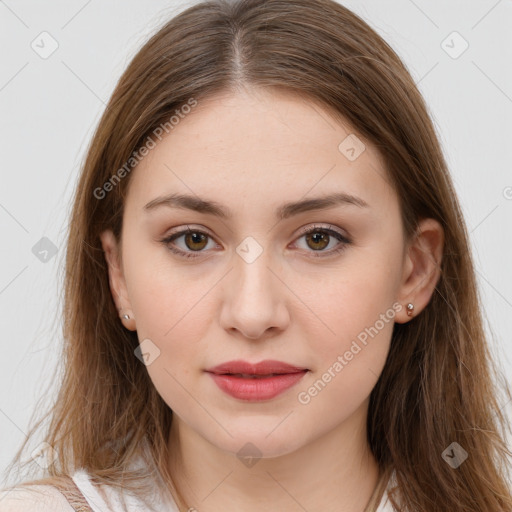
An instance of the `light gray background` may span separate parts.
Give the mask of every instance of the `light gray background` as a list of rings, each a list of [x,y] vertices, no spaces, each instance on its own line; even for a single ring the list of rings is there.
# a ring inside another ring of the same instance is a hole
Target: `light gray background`
[[[55,370],[58,347],[61,341],[59,299],[66,226],[70,209],[70,201],[86,146],[120,74],[150,33],[191,2],[150,1],[76,0],[56,1],[0,0],[0,142],[0,231],[2,243],[0,274],[0,326],[3,340],[0,367],[0,472],[6,465],[23,439],[38,396]],[[469,228],[483,302],[493,334],[492,351],[510,380],[512,376],[512,175],[510,163],[512,159],[512,0],[461,0],[448,2],[420,0],[352,0],[340,2],[359,14],[390,43],[406,63],[428,103],[450,167]],[[30,45],[45,30],[59,43],[56,51],[44,60]],[[54,257],[42,263],[31,250],[44,235],[59,249]],[[464,43],[452,31],[458,32],[470,47],[456,59],[444,51],[458,52]],[[510,413],[512,406],[504,403],[502,407]]]

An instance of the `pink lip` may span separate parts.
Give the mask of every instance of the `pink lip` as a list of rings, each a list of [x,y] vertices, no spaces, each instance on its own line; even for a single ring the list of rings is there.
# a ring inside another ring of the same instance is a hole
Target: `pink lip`
[[[220,389],[232,397],[248,401],[259,401],[271,399],[283,392],[295,384],[307,373],[308,369],[278,361],[268,360],[255,364],[240,360],[225,363],[206,370],[211,376]],[[261,376],[254,378],[241,376],[240,374]]]

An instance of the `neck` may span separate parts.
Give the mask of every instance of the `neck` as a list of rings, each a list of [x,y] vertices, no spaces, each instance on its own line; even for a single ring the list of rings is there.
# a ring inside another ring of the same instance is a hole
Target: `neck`
[[[379,467],[367,444],[366,433],[367,402],[345,421],[319,438],[310,440],[295,451],[274,458],[261,458],[251,465],[242,463],[236,454],[218,448],[192,430],[178,418],[174,416],[169,439],[170,455],[169,466],[174,480],[186,500],[187,506],[200,512],[231,511],[257,512],[265,509],[286,512],[336,510],[340,512],[363,512],[377,484],[379,476]]]

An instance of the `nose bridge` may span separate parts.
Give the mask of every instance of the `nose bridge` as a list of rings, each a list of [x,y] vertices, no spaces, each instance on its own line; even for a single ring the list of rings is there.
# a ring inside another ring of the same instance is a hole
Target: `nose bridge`
[[[269,302],[274,287],[272,281],[276,279],[270,269],[273,265],[272,259],[272,251],[268,246],[266,247],[267,242],[261,243],[252,236],[248,236],[237,246],[236,251],[237,255],[234,259],[235,263],[235,270],[234,274],[235,284],[243,296],[238,298],[243,300],[246,296],[251,295],[257,300],[260,295],[269,295],[264,299]]]
[[[253,237],[247,237],[236,248],[236,253],[233,259],[233,268],[228,286],[225,290],[222,320],[225,328],[236,328],[249,338],[256,338],[261,336],[263,332],[271,327],[283,328],[287,317],[285,305],[280,303],[283,299],[282,292],[282,283],[274,274],[275,263],[273,258],[271,249],[267,249]]]

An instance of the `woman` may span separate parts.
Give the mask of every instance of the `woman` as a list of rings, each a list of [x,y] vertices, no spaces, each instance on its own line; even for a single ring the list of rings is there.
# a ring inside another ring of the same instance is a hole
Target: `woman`
[[[503,439],[505,422],[493,383],[494,368],[484,334],[466,228],[441,149],[423,99],[399,57],[363,20],[331,0],[243,0],[202,2],[169,21],[136,55],[117,85],[90,146],[76,191],[68,241],[65,314],[65,373],[46,437],[51,457],[47,477],[4,492],[0,510],[28,510],[37,501],[40,510],[71,510],[67,500],[80,510],[216,510],[451,511],[506,511],[512,506],[505,465],[510,454]]]

